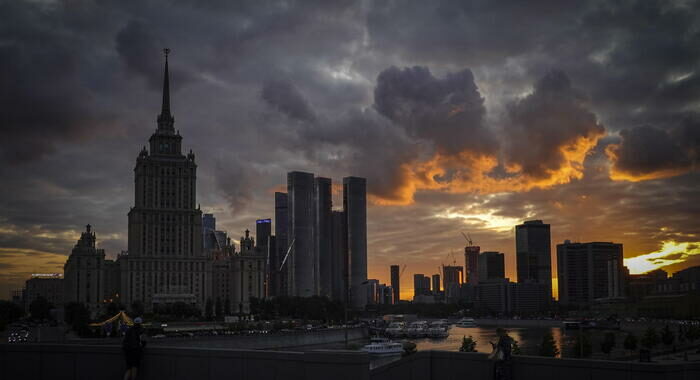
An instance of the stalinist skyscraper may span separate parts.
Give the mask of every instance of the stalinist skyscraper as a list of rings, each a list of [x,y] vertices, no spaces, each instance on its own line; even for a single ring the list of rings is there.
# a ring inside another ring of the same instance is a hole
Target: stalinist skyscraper
[[[168,68],[168,52],[166,48],[162,106],[161,112],[157,119],[157,128],[149,140],[149,149],[143,148],[137,159],[135,169],[135,204],[128,213],[128,254],[120,257],[122,301],[129,306],[136,301],[140,301],[147,312],[165,303],[183,302],[196,305],[202,310],[211,292],[210,264],[202,250],[202,212],[196,205],[196,171],[195,156],[190,149],[188,155],[183,155],[181,149],[182,136],[174,128],[174,119],[170,111],[169,75]]]

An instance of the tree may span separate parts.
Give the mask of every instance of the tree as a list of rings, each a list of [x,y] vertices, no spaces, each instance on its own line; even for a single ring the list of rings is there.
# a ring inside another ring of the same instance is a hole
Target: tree
[[[209,298],[208,298],[205,305],[205,319],[211,321],[213,318],[213,307],[212,300]]]
[[[472,336],[467,337],[463,335],[463,338],[461,346],[459,350],[461,352],[477,352],[476,347],[476,343],[477,343],[473,338]]]
[[[558,348],[551,332],[546,332],[542,339],[542,343],[540,344],[539,351],[539,356],[552,357],[556,357],[560,352]]]
[[[32,301],[29,307],[30,314],[33,319],[42,320],[50,318],[50,311],[53,307],[43,296],[39,296],[33,301]]]
[[[576,339],[574,347],[574,356],[580,358],[590,357],[592,350],[592,346],[588,335],[580,331]]]
[[[14,322],[18,320],[22,317],[24,313],[21,307],[13,302],[2,300],[0,300],[0,331],[3,331],[6,325]]]
[[[223,316],[223,305],[220,297],[217,297],[215,305],[215,311],[217,319],[221,319]]]
[[[654,327],[649,327],[645,332],[641,340],[641,345],[646,348],[650,350],[659,344],[659,337]]]
[[[661,340],[665,346],[671,346],[673,343],[675,339],[675,335],[674,334],[670,329],[668,325],[667,325],[662,329],[661,334]]]
[[[614,333],[612,332],[607,332],[604,337],[604,339],[601,343],[601,351],[604,353],[609,355],[616,344],[616,338]]]
[[[624,348],[628,350],[632,351],[636,350],[637,346],[637,337],[631,333],[629,333],[625,339],[624,342]]]
[[[90,319],[90,315],[89,311],[84,304],[77,302],[69,302],[64,307],[65,312],[64,321],[80,336],[84,336],[89,334],[90,330],[88,326]]]

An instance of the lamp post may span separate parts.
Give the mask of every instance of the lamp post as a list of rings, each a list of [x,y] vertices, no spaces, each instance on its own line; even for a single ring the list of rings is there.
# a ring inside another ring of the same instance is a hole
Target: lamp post
[[[345,326],[344,328],[345,348],[349,347],[348,346],[348,316],[349,306],[351,299],[351,286],[349,286],[348,285],[346,294],[345,311],[345,323],[344,321]],[[360,282],[360,286],[366,285],[368,282],[368,280],[366,280],[361,283]]]

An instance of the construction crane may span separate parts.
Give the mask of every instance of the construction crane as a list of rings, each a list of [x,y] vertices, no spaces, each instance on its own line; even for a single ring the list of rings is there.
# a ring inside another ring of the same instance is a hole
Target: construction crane
[[[295,240],[295,238],[294,237],[288,247],[287,253],[286,253],[284,258],[280,266],[279,271],[281,272],[283,268],[283,267],[287,260],[292,250]]]
[[[473,242],[469,234],[464,234],[466,233],[462,232],[461,233],[465,239],[468,243],[470,247],[473,246]]]
[[[399,276],[399,280],[400,280],[406,268],[406,264],[404,264],[400,272]]]

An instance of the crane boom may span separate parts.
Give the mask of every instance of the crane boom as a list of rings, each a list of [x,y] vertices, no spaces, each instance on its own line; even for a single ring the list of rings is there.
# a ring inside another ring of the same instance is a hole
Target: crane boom
[[[280,266],[279,271],[281,272],[283,267],[287,260],[290,254],[295,241],[295,238],[293,238],[293,239],[289,246],[286,254]]]

